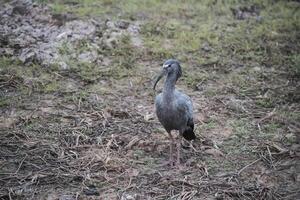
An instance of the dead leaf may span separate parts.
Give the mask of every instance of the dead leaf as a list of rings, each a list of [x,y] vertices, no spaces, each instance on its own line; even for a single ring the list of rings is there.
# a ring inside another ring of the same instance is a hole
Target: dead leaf
[[[206,118],[205,114],[201,113],[198,113],[194,114],[194,122],[195,124],[199,123],[204,124],[206,121],[207,123],[207,116]]]
[[[220,150],[216,149],[206,149],[205,152],[206,153],[210,155],[212,155],[216,157],[223,157],[224,155]]]
[[[31,181],[32,183],[36,182],[38,178],[43,178],[47,176],[48,175],[40,174],[36,174],[32,176]]]
[[[102,112],[103,117],[106,119],[106,120],[111,118],[112,116],[109,110],[110,109],[104,109]]]
[[[288,149],[286,149],[282,147],[281,147],[278,145],[274,143],[272,145],[277,151],[281,153],[284,152],[288,152]]]
[[[105,164],[108,164],[111,160],[111,159],[108,155],[105,160]]]
[[[115,200],[119,199],[118,196],[118,192],[113,189],[110,189],[104,192],[106,193],[102,194],[101,195],[98,199],[102,199],[104,200],[108,199],[111,200]]]
[[[134,136],[132,140],[125,146],[125,149],[131,149],[133,145],[134,146],[140,139],[138,136]]]
[[[1,116],[0,121],[0,128],[10,128],[14,126],[16,124],[17,120],[16,118],[2,118]]]
[[[130,168],[132,169],[128,169],[126,170],[130,178],[131,177],[135,177],[139,175],[139,170],[134,168]]]

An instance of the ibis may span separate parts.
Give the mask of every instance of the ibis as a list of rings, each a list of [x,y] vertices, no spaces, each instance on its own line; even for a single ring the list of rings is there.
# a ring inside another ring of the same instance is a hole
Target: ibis
[[[169,136],[170,140],[170,155],[169,164],[173,166],[175,164],[180,165],[180,159],[181,143],[182,137],[189,141],[194,140],[196,137],[194,131],[193,110],[193,106],[190,97],[174,88],[177,81],[182,75],[182,71],[179,61],[172,59],[170,59],[164,62],[162,71],[155,81],[153,88],[155,90],[157,84],[162,77],[166,76],[163,88],[162,93],[158,94],[155,99],[155,104],[156,114],[159,121],[167,132]],[[173,148],[176,142],[177,150],[177,157],[176,164],[173,155]],[[174,131],[180,134],[176,141],[172,135]]]

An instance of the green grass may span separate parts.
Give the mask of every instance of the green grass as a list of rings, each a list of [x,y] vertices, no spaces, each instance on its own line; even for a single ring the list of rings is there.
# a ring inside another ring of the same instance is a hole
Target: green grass
[[[57,91],[61,90],[60,89],[61,83],[54,81],[52,82],[51,82],[45,85],[44,89],[43,90],[44,92],[49,93]]]
[[[34,64],[27,66],[25,66],[21,63],[10,58],[0,57],[0,63],[1,69],[0,74],[6,76],[10,76],[15,80],[12,88],[24,95],[29,95],[33,92],[37,92],[46,93],[55,91],[59,90],[59,84],[57,81],[60,79],[53,73],[57,69],[53,68],[47,68],[49,69],[42,68],[38,65]]]
[[[298,76],[300,76],[300,54],[298,53],[299,54],[295,54],[288,56],[287,60],[288,58],[290,61],[290,69],[292,72],[293,73]]]
[[[126,77],[131,76],[135,69],[137,64],[137,60],[141,57],[142,53],[131,44],[131,36],[124,34],[120,36],[115,38],[115,41],[112,46],[108,46],[104,45],[102,49],[95,49],[89,41],[85,40],[79,41],[74,44],[68,43],[63,43],[59,49],[59,53],[65,58],[66,63],[69,67],[68,71],[87,83],[92,83],[103,77],[107,77],[116,79],[120,79]],[[95,55],[96,62],[88,62],[80,60],[77,56],[83,53],[88,53],[93,51]],[[97,61],[102,57],[110,58],[111,62],[108,66],[101,66]],[[75,57],[69,55],[77,55]]]
[[[211,130],[212,130],[218,126],[218,122],[214,119],[210,119],[209,121],[204,124],[200,127],[200,132],[203,133],[207,132]]]
[[[256,100],[256,105],[260,107],[267,108],[272,108],[274,107],[274,103],[272,99],[270,98],[264,98]]]
[[[250,136],[256,133],[256,131],[251,123],[249,123],[249,119],[243,118],[245,119],[239,119],[233,120],[230,124],[233,129],[234,135],[235,136],[239,137],[237,138],[246,139],[250,137]]]
[[[146,0],[130,0],[126,1],[106,0],[74,0],[75,6],[59,0],[48,1],[55,13],[63,13],[70,12],[81,17],[100,16],[106,15],[116,19],[141,20],[143,21],[141,32],[146,50],[147,57],[160,60],[170,57],[176,57],[182,60],[190,60],[191,58],[206,62],[208,54],[201,51],[202,44],[208,43],[215,50],[214,57],[222,58],[223,64],[228,65],[231,58],[242,63],[248,63],[249,66],[259,63],[265,65],[279,67],[283,64],[290,66],[292,73],[299,73],[298,65],[299,61],[299,39],[297,39],[300,25],[300,15],[297,11],[300,5],[295,2],[277,1],[275,4],[270,1],[264,1],[254,0],[245,2],[240,0],[222,1],[213,1],[205,0],[201,1],[191,0],[187,2],[180,0],[162,1],[154,0],[150,1]],[[243,5],[255,5],[261,10],[260,15],[261,19],[258,20],[254,17],[244,20],[235,20],[231,10],[233,8],[237,8]],[[287,39],[291,42],[292,48],[290,48],[291,53],[286,54],[284,44]],[[125,65],[130,66],[133,61],[125,60]],[[286,59],[287,55],[291,59]]]
[[[210,76],[204,71],[202,73],[198,72],[193,74],[186,75],[185,73],[183,79],[186,84],[192,88],[194,88],[194,90],[197,86],[197,84],[202,83],[208,80]]]
[[[119,39],[119,43],[118,41],[117,46],[110,51],[106,53],[106,54],[110,56],[114,56],[113,63],[114,64],[118,67],[124,68],[127,69],[134,69],[136,64],[137,63],[135,63],[140,56],[140,53],[132,46],[131,41],[131,37],[128,35],[122,35]]]
[[[12,99],[8,97],[3,97],[5,98],[1,98],[0,101],[0,108],[4,108],[9,106],[10,104],[11,106],[11,101]]]

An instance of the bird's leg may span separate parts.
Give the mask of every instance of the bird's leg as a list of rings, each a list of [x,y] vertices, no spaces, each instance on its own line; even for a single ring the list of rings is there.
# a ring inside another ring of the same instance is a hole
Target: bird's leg
[[[171,166],[173,165],[174,161],[173,157],[173,153],[174,139],[171,133],[171,131],[169,132],[168,133],[171,140],[170,147],[170,153],[169,162]]]
[[[181,154],[180,156],[181,152],[181,143],[182,137],[180,133],[179,134],[177,142],[177,163],[176,161],[177,166],[180,166],[180,162]]]

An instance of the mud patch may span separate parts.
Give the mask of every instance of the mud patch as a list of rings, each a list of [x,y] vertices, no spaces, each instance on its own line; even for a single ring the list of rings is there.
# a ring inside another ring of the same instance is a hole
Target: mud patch
[[[98,49],[115,48],[119,41],[119,38],[123,35],[128,35],[132,36],[132,42],[134,46],[142,47],[142,41],[139,36],[139,24],[133,24],[126,21],[114,21],[98,19],[80,20],[71,15],[52,14],[50,9],[46,6],[42,6],[38,4],[34,3],[30,0],[22,0],[4,4],[0,11],[0,56],[16,57],[22,62],[27,64],[36,63],[47,67],[53,65],[57,65],[62,69],[68,69],[70,57],[82,62],[97,62],[107,64],[102,55],[98,53]],[[75,51],[76,45],[84,40],[89,46],[89,51]],[[64,49],[68,45],[68,51]]]

